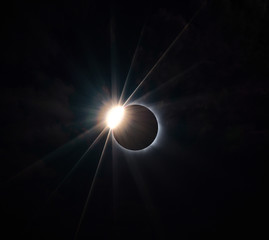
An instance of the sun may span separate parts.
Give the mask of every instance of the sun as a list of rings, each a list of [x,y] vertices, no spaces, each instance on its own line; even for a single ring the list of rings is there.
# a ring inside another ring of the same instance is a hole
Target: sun
[[[106,116],[106,120],[107,126],[111,129],[113,129],[117,127],[121,122],[124,116],[124,107],[122,106],[113,106],[108,112]]]

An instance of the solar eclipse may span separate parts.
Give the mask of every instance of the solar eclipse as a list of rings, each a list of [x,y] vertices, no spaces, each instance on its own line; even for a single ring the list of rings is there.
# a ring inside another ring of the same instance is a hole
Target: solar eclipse
[[[129,150],[141,150],[147,148],[153,142],[157,135],[158,131],[158,123],[156,118],[153,112],[146,107],[141,105],[129,105],[123,108],[118,106],[113,108],[108,112],[107,119],[108,126],[112,129],[112,133],[117,143],[123,147]]]

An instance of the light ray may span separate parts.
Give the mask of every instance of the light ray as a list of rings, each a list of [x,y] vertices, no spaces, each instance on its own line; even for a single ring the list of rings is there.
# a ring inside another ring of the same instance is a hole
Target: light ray
[[[107,127],[106,126],[96,138],[93,142],[85,152],[80,158],[77,162],[64,178],[58,185],[56,189],[51,193],[47,201],[49,201],[60,188],[66,180],[70,177],[73,172],[78,166],[82,160],[86,155],[99,140],[107,129]]]
[[[139,164],[131,158],[133,157],[128,157],[127,159],[126,157],[127,166],[128,166],[137,187],[146,207],[147,212],[154,229],[154,231],[160,236],[164,235],[163,234],[163,229],[160,228],[160,217],[154,206],[150,193],[149,188],[148,190],[147,184],[144,178],[140,169],[139,168]]]
[[[166,55],[171,49],[174,45],[180,38],[183,34],[189,27],[192,22],[202,9],[205,4],[204,2],[201,7],[198,9],[190,20],[184,27],[165,51],[157,61],[146,75],[135,89],[128,98],[123,105],[124,106],[126,105],[136,92],[139,88],[144,82],[148,77],[154,70]]]
[[[132,71],[134,63],[136,59],[138,50],[142,39],[142,37],[144,33],[145,28],[145,24],[144,24],[139,37],[136,48],[132,59],[129,70],[125,81],[124,84],[120,97],[119,102],[119,104],[122,104],[122,98],[124,95],[126,87],[130,77],[130,75]]]
[[[111,8],[110,15],[110,60],[111,66],[110,64],[111,82],[111,94],[113,103],[115,102],[116,104],[116,101],[118,93],[117,85],[116,81],[117,77],[117,67],[116,69],[117,63],[117,51],[116,38],[115,23],[114,10],[115,9]]]
[[[100,168],[103,157],[107,144],[111,131],[112,130],[109,130],[104,146],[99,160],[98,165],[96,169],[94,177],[92,182],[91,185],[88,196],[87,197],[79,222],[77,228],[74,239],[77,239],[78,235],[80,230],[81,224],[85,215],[89,201],[93,191],[97,176],[98,173]]]
[[[118,203],[119,179],[119,178],[118,159],[116,142],[114,141],[113,137],[111,137],[112,149],[112,166],[113,172],[112,170],[113,178],[113,220],[115,224],[117,221],[118,213],[117,215]]]
[[[183,77],[188,74],[203,63],[203,61],[202,61],[195,64],[189,68],[166,81],[161,84],[152,90],[148,92],[139,98],[135,100],[135,102],[139,102],[142,101],[148,97],[149,97],[154,94],[161,90],[170,84],[177,80],[182,80]]]
[[[108,127],[105,127],[101,132],[96,138],[86,151],[81,157],[78,161],[65,177],[60,183],[57,187],[50,195],[45,202],[45,204],[46,204],[50,201],[60,188],[63,184],[70,176],[81,161],[93,146],[96,144],[103,134]],[[44,205],[43,209],[41,206],[35,213],[34,216],[31,217],[31,219],[29,219],[29,222],[27,228],[26,227],[25,234],[30,228],[32,223],[38,216],[45,207]],[[67,144],[63,146],[56,150],[56,151],[60,150],[64,147],[69,146],[70,143],[80,138],[80,137],[85,135],[86,133],[97,129],[97,127],[100,127],[100,124],[98,124],[86,132],[80,135]]]
[[[46,163],[51,161],[54,157],[62,153],[63,151],[64,150],[68,148],[73,144],[84,138],[94,132],[98,130],[103,124],[104,123],[98,123],[98,124],[94,126],[85,132],[84,132],[70,141],[58,148],[44,157],[40,160],[36,161],[32,164],[23,169],[18,173],[10,178],[10,179],[6,181],[6,184],[8,184],[27,173],[34,169],[36,167],[37,167],[44,162]]]

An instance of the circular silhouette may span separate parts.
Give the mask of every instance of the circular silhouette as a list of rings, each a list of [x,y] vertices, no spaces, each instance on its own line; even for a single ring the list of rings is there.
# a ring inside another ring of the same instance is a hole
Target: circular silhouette
[[[145,148],[149,146],[153,142],[156,137],[158,130],[158,125],[157,120],[155,116],[149,109],[144,106],[138,105],[129,105],[124,108],[124,114],[123,119],[119,127],[113,129],[113,135],[117,142],[123,147],[130,150],[140,150]]]

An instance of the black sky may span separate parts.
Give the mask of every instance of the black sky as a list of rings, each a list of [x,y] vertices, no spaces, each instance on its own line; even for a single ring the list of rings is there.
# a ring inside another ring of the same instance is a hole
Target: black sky
[[[220,0],[207,1],[190,26],[148,78],[134,97],[155,110],[161,125],[162,133],[157,145],[148,152],[130,153],[117,149],[113,152],[110,140],[106,150],[93,194],[80,229],[79,239],[139,239],[243,239],[247,237],[260,240],[266,227],[263,218],[265,210],[264,190],[265,162],[268,158],[268,97],[269,57],[268,0],[248,0],[242,1]],[[58,3],[39,2],[34,4],[18,1],[1,8],[1,109],[1,202],[2,234],[7,233],[2,239],[73,239],[105,140],[104,136],[49,201],[49,196],[78,160],[98,133],[69,142],[95,125],[98,113],[104,101],[110,98],[112,89],[120,94],[142,29],[143,33],[126,90],[125,100],[204,2],[197,0],[175,2],[165,1],[161,3],[132,1],[125,2],[77,1]]]

